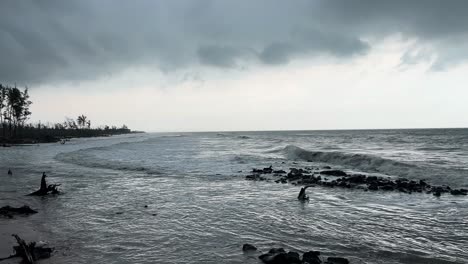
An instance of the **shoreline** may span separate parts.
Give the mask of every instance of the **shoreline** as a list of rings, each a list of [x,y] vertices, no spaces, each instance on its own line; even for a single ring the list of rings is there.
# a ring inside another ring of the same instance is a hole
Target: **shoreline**
[[[81,134],[67,135],[53,135],[55,136],[47,135],[42,135],[35,137],[29,137],[9,139],[4,138],[0,138],[0,147],[22,146],[29,145],[49,143],[65,142],[75,138],[90,138],[109,137],[119,135],[147,133],[143,131],[129,131],[131,132],[115,133],[91,134],[85,134],[79,135]]]

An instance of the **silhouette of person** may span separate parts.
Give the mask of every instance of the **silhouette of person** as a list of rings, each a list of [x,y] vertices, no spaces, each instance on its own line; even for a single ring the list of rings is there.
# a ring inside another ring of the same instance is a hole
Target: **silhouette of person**
[[[302,187],[300,191],[298,196],[298,200],[308,200],[309,198],[306,194],[306,189],[311,186],[304,186],[306,187]]]
[[[45,179],[47,176],[44,171],[41,179],[41,185],[40,189],[41,191],[45,191],[47,190],[47,186],[46,179]]]
[[[12,175],[13,174],[11,170],[12,169],[8,169],[8,175]]]

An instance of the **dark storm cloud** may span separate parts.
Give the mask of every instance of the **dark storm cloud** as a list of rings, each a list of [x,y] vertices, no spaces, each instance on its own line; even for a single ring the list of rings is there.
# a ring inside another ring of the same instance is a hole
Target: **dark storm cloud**
[[[284,64],[294,59],[325,55],[341,58],[362,55],[372,48],[366,39],[380,39],[397,33],[433,47],[437,57],[433,69],[442,69],[454,64],[462,62],[468,58],[468,49],[460,45],[468,39],[468,0],[417,0],[407,1],[399,0],[387,1],[365,0],[318,0],[276,1],[272,0],[242,1],[187,0],[173,1],[142,0],[136,1],[85,0],[73,1],[44,0],[40,1],[22,0],[10,1],[0,1],[0,80],[5,82],[36,83],[70,80],[92,79],[130,67],[142,66],[170,70],[201,64],[217,67],[234,67],[240,63]],[[404,56],[402,60],[414,61],[418,56]]]

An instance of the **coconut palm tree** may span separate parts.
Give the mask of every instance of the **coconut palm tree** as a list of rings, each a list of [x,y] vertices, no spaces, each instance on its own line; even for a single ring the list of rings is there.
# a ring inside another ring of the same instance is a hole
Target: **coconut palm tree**
[[[83,115],[78,116],[77,121],[79,127],[84,128],[86,126],[87,122],[87,118],[86,116],[82,114]]]

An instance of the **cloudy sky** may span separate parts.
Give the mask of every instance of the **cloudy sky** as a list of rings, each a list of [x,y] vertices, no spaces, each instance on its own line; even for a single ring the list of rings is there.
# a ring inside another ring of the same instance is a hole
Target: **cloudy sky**
[[[468,127],[468,0],[395,0],[391,1],[361,0],[298,0],[294,1],[266,0],[181,0],[175,1],[141,0],[137,1],[85,0],[68,1],[56,0],[8,0],[0,2],[0,82],[29,87],[33,102],[32,121],[59,121],[84,113],[96,124],[126,124],[132,128],[150,131],[276,130],[297,129],[417,128],[424,127]]]

